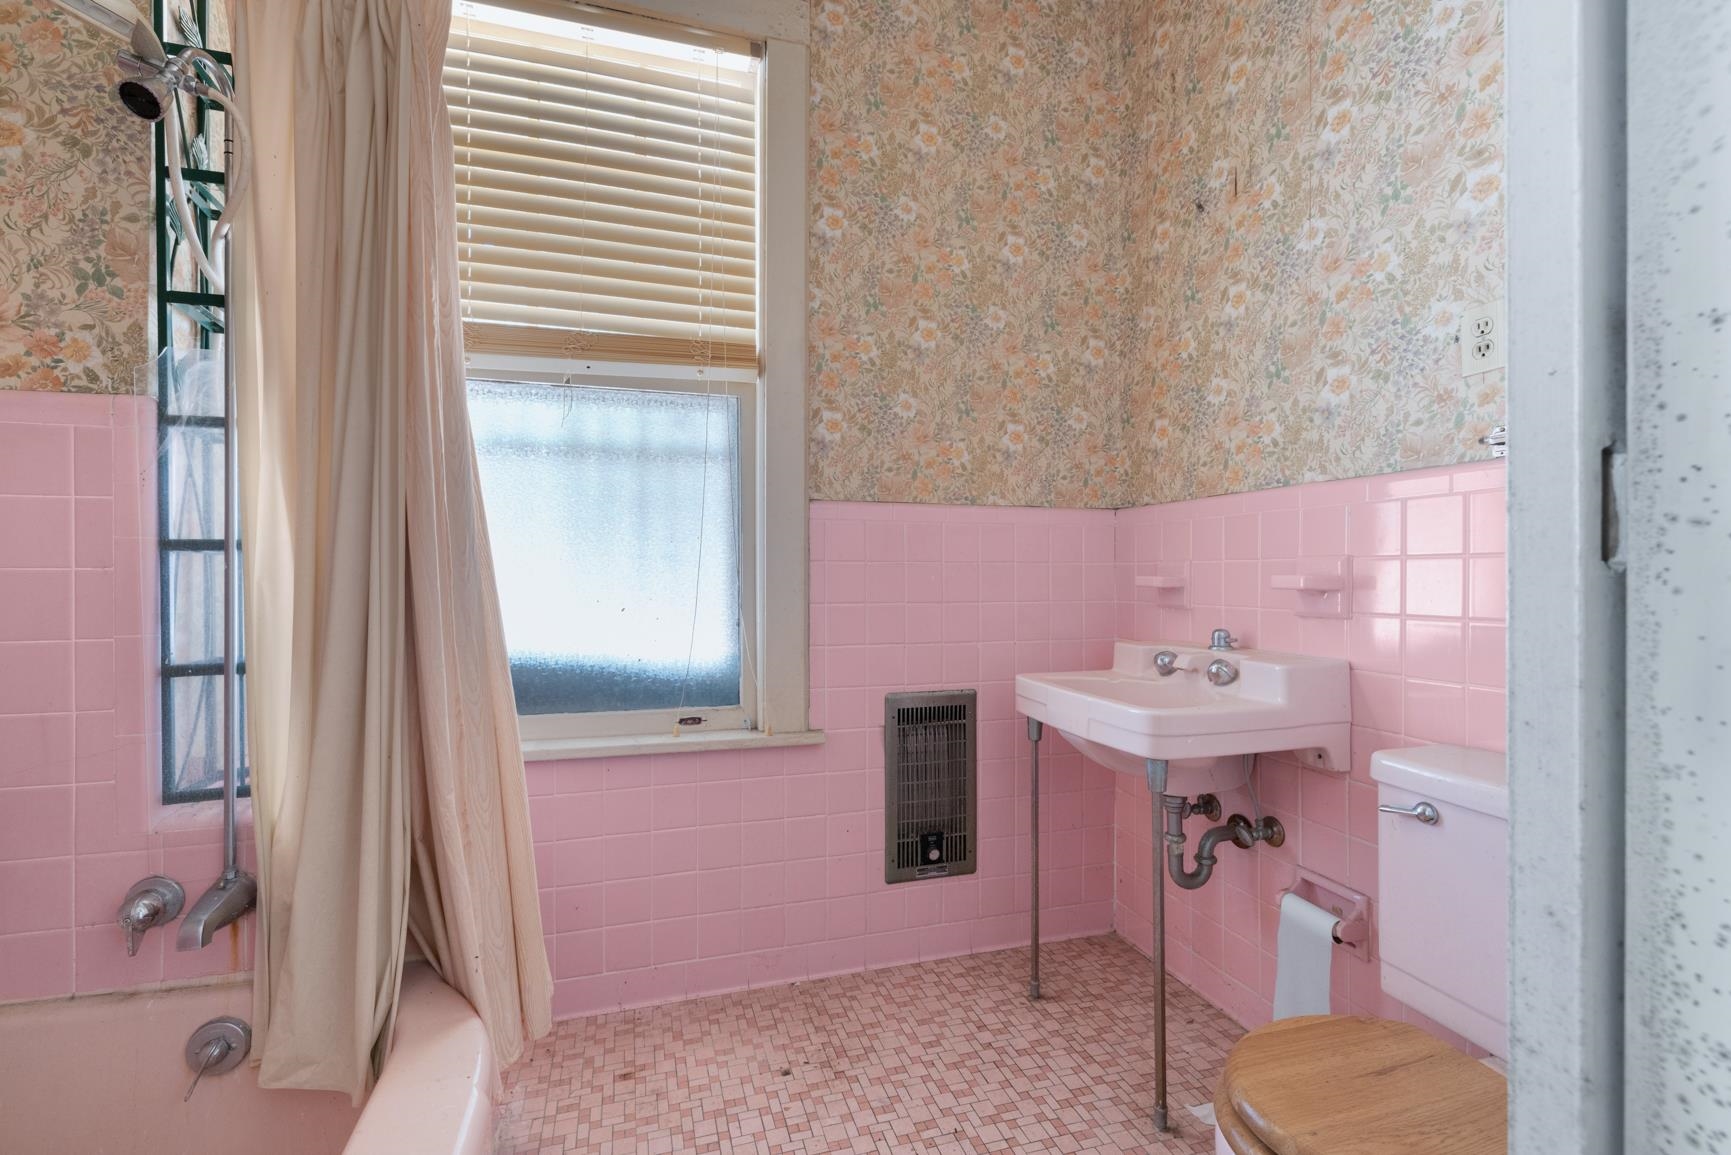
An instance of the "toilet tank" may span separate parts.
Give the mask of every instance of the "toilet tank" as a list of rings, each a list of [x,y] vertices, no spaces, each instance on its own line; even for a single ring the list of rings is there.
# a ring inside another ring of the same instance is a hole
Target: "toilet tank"
[[[1435,808],[1436,822],[1385,811],[1379,814],[1378,836],[1381,981],[1384,991],[1499,1057],[1507,1057],[1508,886],[1507,773],[1505,754],[1456,746],[1438,745],[1379,751],[1372,756],[1371,776],[1378,784],[1379,806],[1410,808],[1426,803]]]

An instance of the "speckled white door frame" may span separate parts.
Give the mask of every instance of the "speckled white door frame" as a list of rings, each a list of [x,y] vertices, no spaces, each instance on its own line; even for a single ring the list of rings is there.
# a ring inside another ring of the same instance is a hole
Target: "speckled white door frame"
[[[1626,992],[1626,1151],[1635,1152],[1731,1152],[1731,841],[1724,822],[1731,813],[1731,7],[1722,0],[1643,0],[1629,10],[1629,477],[1624,549],[1628,559],[1628,815]]]
[[[1510,574],[1509,661],[1511,850],[1510,1009],[1511,1149],[1517,1155],[1610,1155],[1623,1149],[1622,1030],[1624,874],[1623,579],[1602,559],[1602,454],[1623,432],[1625,256],[1623,112],[1624,16],[1622,0],[1512,0],[1507,6],[1510,377]]]

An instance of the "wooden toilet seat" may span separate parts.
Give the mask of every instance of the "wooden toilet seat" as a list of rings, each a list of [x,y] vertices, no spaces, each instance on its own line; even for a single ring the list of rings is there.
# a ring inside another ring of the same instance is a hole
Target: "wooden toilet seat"
[[[1413,1025],[1375,1018],[1350,1016],[1309,1016],[1276,1021],[1250,1032],[1232,1048],[1213,1103],[1220,1132],[1235,1155],[1505,1155],[1507,1148],[1507,1086],[1501,1075]]]

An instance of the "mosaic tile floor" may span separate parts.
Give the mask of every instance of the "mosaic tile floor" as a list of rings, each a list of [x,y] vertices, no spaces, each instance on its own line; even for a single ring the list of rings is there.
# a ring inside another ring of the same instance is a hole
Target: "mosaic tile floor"
[[[508,1072],[496,1131],[500,1152],[681,1153],[923,1153],[958,1155],[1010,1152],[1212,1152],[1212,1132],[1189,1107],[1210,1103],[1214,1081],[1241,1028],[1176,980],[1169,982],[1170,1100],[1174,1133],[1158,1137],[1152,1126],[1151,966],[1124,940],[1110,936],[1045,945],[1042,951],[1042,1001],[1026,1000],[1027,953],[1017,950],[945,960],[559,1023],[529,1058]]]

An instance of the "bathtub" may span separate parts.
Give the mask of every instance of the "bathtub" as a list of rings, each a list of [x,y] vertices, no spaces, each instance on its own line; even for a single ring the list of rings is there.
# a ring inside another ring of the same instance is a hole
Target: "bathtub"
[[[491,1150],[494,1071],[484,1032],[470,1005],[421,964],[406,974],[394,1049],[364,1109],[353,1108],[345,1094],[260,1089],[250,1066],[202,1080],[189,1103],[181,1101],[193,1076],[183,1058],[187,1038],[198,1025],[220,1014],[251,1018],[251,987],[234,981],[0,1006],[0,1151],[22,1155],[147,1155],[240,1147],[255,1155],[338,1153],[368,1155],[410,1151],[483,1155]]]

